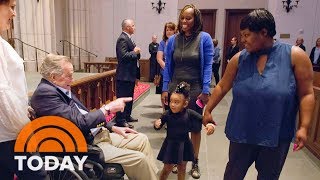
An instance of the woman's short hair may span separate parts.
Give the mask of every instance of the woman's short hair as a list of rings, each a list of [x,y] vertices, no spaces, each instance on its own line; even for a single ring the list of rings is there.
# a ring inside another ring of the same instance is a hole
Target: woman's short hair
[[[244,30],[248,28],[250,31],[255,32],[259,32],[263,29],[265,29],[267,30],[267,34],[268,36],[273,37],[276,33],[276,28],[275,21],[273,16],[268,10],[262,9],[255,9],[247,15],[241,20],[240,26],[240,30]]]
[[[0,0],[0,5],[7,4],[11,3],[10,2],[10,0]]]
[[[164,27],[164,29],[162,39],[165,41],[167,41],[168,37],[166,35],[166,29],[168,28],[172,30],[174,30],[175,34],[177,30],[177,28],[176,24],[175,24],[172,22],[167,22]]]
[[[194,11],[194,26],[192,28],[192,35],[198,34],[203,29],[203,25],[202,18],[200,10],[195,7],[195,5],[191,4],[187,4],[189,5],[183,6],[185,7],[181,10],[178,21],[178,29],[179,33],[185,33],[182,31],[181,22],[180,24],[180,19],[182,15],[187,9],[192,8]]]
[[[61,62],[67,62],[71,63],[71,60],[66,56],[52,54],[48,54],[44,60],[43,61],[40,68],[40,73],[43,77],[45,79],[50,79],[50,77],[52,74],[57,75],[62,75],[63,73],[62,65]]]

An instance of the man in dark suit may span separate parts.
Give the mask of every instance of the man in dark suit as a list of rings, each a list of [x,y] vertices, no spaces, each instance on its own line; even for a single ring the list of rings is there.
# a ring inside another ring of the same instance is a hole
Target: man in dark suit
[[[300,37],[298,37],[296,41],[296,46],[298,46],[305,51],[306,51],[306,49],[304,45],[303,46],[304,40],[304,39]]]
[[[150,76],[149,81],[151,82],[155,81],[154,80],[155,75],[159,75],[160,71],[160,67],[158,63],[157,62],[157,55],[159,44],[158,42],[157,44],[157,36],[155,35],[152,36],[152,41],[149,45],[149,51],[150,55],[151,55],[149,59],[150,61]]]
[[[122,32],[119,37],[116,44],[116,53],[118,61],[118,64],[116,72],[116,81],[117,79],[116,88],[116,95],[119,99],[119,97],[133,97],[136,77],[137,77],[137,69],[139,66],[138,61],[140,58],[140,54],[141,48],[137,47],[131,38],[131,35],[134,34],[135,29],[135,25],[133,20],[129,19],[122,20]],[[133,125],[127,122],[134,122],[139,120],[131,117],[132,107],[132,101],[126,103],[126,106],[124,112],[118,112],[116,115],[116,122],[117,126],[124,127],[128,127],[133,128]]]
[[[239,52],[239,48],[237,38],[235,37],[233,37],[230,42],[231,42],[231,46],[229,47],[227,51],[226,58],[227,62],[229,62],[234,55]]]
[[[48,116],[57,116],[65,118],[73,122],[79,128],[86,138],[88,144],[96,145],[100,147],[103,153],[105,162],[112,163],[117,163],[121,164],[125,172],[130,179],[155,179],[157,171],[155,164],[151,146],[146,135],[137,132],[127,127],[118,127],[111,123],[106,123],[106,119],[105,116],[111,112],[124,111],[125,102],[132,101],[132,97],[126,98],[119,98],[115,100],[95,111],[89,111],[71,92],[71,87],[73,70],[73,66],[69,58],[65,56],[53,55],[50,54],[46,57],[41,66],[40,73],[43,77],[43,78],[35,91],[31,99],[31,105],[35,112],[37,117]],[[147,176],[146,178],[135,170],[137,169],[144,169]],[[103,124],[105,125],[98,127],[99,131],[94,131],[97,126]]]

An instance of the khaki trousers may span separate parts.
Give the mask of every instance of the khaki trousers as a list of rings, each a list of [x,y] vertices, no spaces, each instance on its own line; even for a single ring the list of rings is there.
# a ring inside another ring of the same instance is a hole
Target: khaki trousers
[[[121,164],[126,174],[130,180],[157,180],[157,175],[158,169],[156,166],[152,148],[146,135],[141,133],[135,134],[130,133],[127,138],[115,133],[109,133],[105,131],[98,134],[95,138],[94,144],[95,144],[101,148],[104,154],[105,160],[108,163],[117,163]]]

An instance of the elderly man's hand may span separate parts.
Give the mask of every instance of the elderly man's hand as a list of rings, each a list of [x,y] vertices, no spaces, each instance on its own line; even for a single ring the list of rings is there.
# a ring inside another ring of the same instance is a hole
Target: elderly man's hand
[[[119,111],[123,112],[124,111],[125,103],[128,102],[132,101],[132,98],[130,97],[125,97],[123,98],[119,98],[113,101],[106,105],[106,109],[107,107],[110,111],[110,112],[114,113]]]
[[[132,133],[137,134],[138,132],[130,128],[126,127],[124,127],[112,126],[112,130],[113,132],[123,136],[125,138],[126,138],[128,137],[128,133]]]

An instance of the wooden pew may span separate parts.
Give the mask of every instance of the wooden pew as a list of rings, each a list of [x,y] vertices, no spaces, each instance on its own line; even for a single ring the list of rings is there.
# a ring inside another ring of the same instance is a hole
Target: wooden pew
[[[319,71],[314,71],[314,81],[313,81],[315,97],[315,106],[314,111],[312,116],[312,120],[309,129],[308,134],[308,138],[306,144],[307,149],[311,151],[319,160],[320,158],[320,72],[320,68]]]
[[[103,67],[104,68],[108,70],[116,69],[116,67],[118,63],[116,62],[83,62],[84,64],[85,72],[89,72],[90,73],[91,66],[95,67],[97,69],[98,73],[103,72],[101,71]]]

